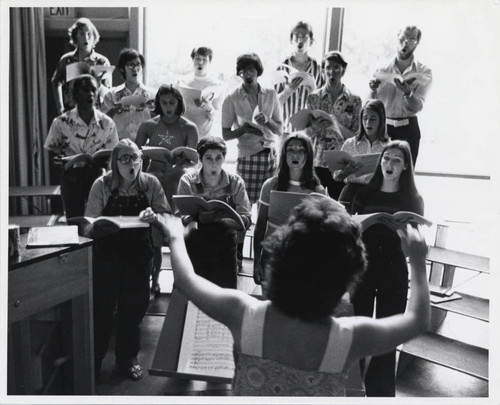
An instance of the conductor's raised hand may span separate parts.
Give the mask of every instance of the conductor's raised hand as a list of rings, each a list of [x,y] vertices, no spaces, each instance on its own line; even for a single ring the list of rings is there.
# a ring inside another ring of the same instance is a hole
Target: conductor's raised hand
[[[398,229],[397,232],[400,237],[401,241],[401,245],[404,255],[410,259],[410,263],[424,263],[427,255],[428,249],[425,239],[420,231],[420,226],[414,227],[408,223],[406,226]]]

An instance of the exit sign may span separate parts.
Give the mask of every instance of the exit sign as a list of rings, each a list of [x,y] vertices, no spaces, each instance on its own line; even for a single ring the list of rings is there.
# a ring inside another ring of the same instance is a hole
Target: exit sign
[[[60,18],[74,18],[75,14],[75,9],[70,7],[47,7],[49,8],[45,8],[45,17]]]

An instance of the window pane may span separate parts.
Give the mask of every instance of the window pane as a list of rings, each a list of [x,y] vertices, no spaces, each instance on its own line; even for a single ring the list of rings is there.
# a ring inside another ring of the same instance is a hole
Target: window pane
[[[368,82],[376,68],[381,67],[395,55],[396,34],[403,25],[417,25],[422,31],[422,39],[415,53],[416,57],[433,70],[433,85],[423,110],[419,115],[419,122],[422,134],[421,146],[416,170],[476,174],[491,174],[496,150],[491,146],[500,133],[498,114],[500,110],[498,68],[494,58],[499,39],[498,8],[493,2],[459,1],[385,1],[348,3],[345,10],[343,50],[349,63],[344,82],[365,100],[369,93]]]

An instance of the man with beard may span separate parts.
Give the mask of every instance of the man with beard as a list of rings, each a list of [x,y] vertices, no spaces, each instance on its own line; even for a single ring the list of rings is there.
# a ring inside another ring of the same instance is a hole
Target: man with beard
[[[415,59],[414,52],[420,42],[421,36],[421,30],[415,26],[406,26],[398,32],[398,45],[396,57],[386,66],[375,72],[375,79],[371,80],[369,84],[372,91],[372,97],[380,100],[384,103],[387,115],[387,130],[389,137],[393,140],[404,140],[409,143],[414,165],[417,158],[421,135],[416,114],[422,110],[426,95],[432,83],[432,70]],[[400,74],[404,80],[392,77]]]

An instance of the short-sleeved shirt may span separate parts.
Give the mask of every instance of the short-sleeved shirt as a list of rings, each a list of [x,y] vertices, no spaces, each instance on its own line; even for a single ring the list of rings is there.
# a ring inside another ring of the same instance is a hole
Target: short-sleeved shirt
[[[296,91],[292,93],[282,106],[284,129],[285,132],[290,133],[294,130],[289,123],[289,118],[299,111],[306,108],[310,91],[308,87],[301,84]],[[308,65],[305,72],[311,74],[315,80],[316,88],[320,88],[324,85],[325,81],[320,64],[313,58],[309,57]],[[292,72],[293,67],[293,63],[290,56],[283,61],[278,67],[277,70],[282,70],[289,74]],[[279,83],[281,84],[274,86],[278,94],[283,92],[285,88],[285,83]]]
[[[419,73],[429,77],[430,81],[425,84],[417,84],[413,86],[413,97],[420,99],[420,109],[417,111],[411,109],[407,99],[399,89],[392,83],[382,82],[378,89],[375,97],[383,102],[386,110],[386,116],[389,118],[406,118],[414,116],[423,108],[426,96],[432,84],[432,70],[414,58],[411,64],[404,72],[400,72],[396,64],[396,59],[394,59],[387,65],[377,71],[383,72],[401,74],[404,76],[411,73]]]
[[[91,66],[110,66],[109,59],[93,50],[92,51],[89,56],[82,60],[79,59],[78,50],[70,52],[63,55],[60,59],[51,80],[55,84],[62,84],[63,100],[65,112],[75,106],[75,102],[72,95],[71,90],[70,82],[67,82],[66,77],[66,69],[69,64],[80,62],[84,62]],[[101,83],[106,87],[111,87],[111,83],[107,78]],[[100,101],[97,106],[100,110]]]
[[[361,98],[350,91],[342,83],[342,94],[334,101],[325,86],[312,93],[309,97],[309,105],[311,109],[317,109],[322,110],[334,115],[339,123],[355,133],[359,130],[359,115],[361,110],[362,104]],[[344,138],[349,138],[348,134],[343,134]]]
[[[153,175],[146,173],[141,173],[142,179],[145,185],[144,189],[139,189],[137,181],[130,188],[127,195],[138,195],[141,191],[145,194],[151,208],[156,213],[165,213],[171,211],[162,187],[158,179]],[[98,178],[94,183],[90,191],[88,200],[85,211],[85,216],[96,217],[101,215],[112,193],[109,187],[106,186],[105,178],[110,177],[109,173]]]
[[[112,149],[118,142],[118,136],[115,123],[111,118],[94,108],[94,114],[88,126],[78,114],[78,109],[76,108],[59,116],[54,119],[51,126],[45,143],[44,148],[60,155],[69,156],[84,153],[92,154],[97,151],[103,149]]]
[[[251,216],[251,205],[246,192],[243,179],[238,174],[229,173],[224,170],[221,171],[221,180],[219,184],[213,187],[204,183],[202,179],[202,168],[189,172],[183,175],[180,180],[177,194],[182,195],[192,195],[201,197],[207,200],[220,199],[227,197],[232,197],[235,211],[241,215],[246,226],[250,226]]]
[[[245,122],[252,122],[254,112],[251,107],[248,95],[242,85],[241,85],[228,94],[223,103],[222,110],[222,128],[229,128],[234,129],[243,126]],[[238,140],[238,158],[248,157],[258,153],[266,148],[273,147],[280,134],[274,134],[274,138],[265,138],[251,134],[243,134]],[[270,117],[281,126],[282,121],[281,110],[278,99],[277,93],[272,89],[263,88],[259,84],[258,101],[258,107],[259,111]]]
[[[213,125],[216,120],[220,120],[220,110],[223,96],[222,91],[222,82],[219,80],[209,76],[200,77],[194,76],[183,78],[179,81],[178,85],[196,89],[202,91],[206,89],[214,90],[209,92],[213,94],[211,101],[213,108],[212,112],[208,113],[201,108],[195,105],[194,102],[185,101],[186,108],[185,117],[197,125],[199,134],[199,138],[209,135],[217,135],[211,131],[214,130]]]
[[[340,150],[347,152],[352,156],[367,154],[373,154],[378,153],[379,155],[390,140],[382,141],[379,138],[372,143],[364,136],[359,140],[355,137],[350,138],[345,141]],[[369,182],[373,175],[374,174],[367,174],[362,176],[356,177],[353,174],[344,179],[345,182],[365,184]]]
[[[113,117],[117,128],[119,139],[128,138],[135,141],[138,129],[141,123],[150,119],[151,119],[151,111],[149,106],[139,107],[132,105],[124,105],[121,112],[117,112]],[[149,100],[154,100],[155,96],[155,92],[142,84],[133,92],[128,89],[124,84],[123,84],[109,90],[104,97],[102,111],[107,112],[122,100],[123,97],[132,96],[142,96]]]

